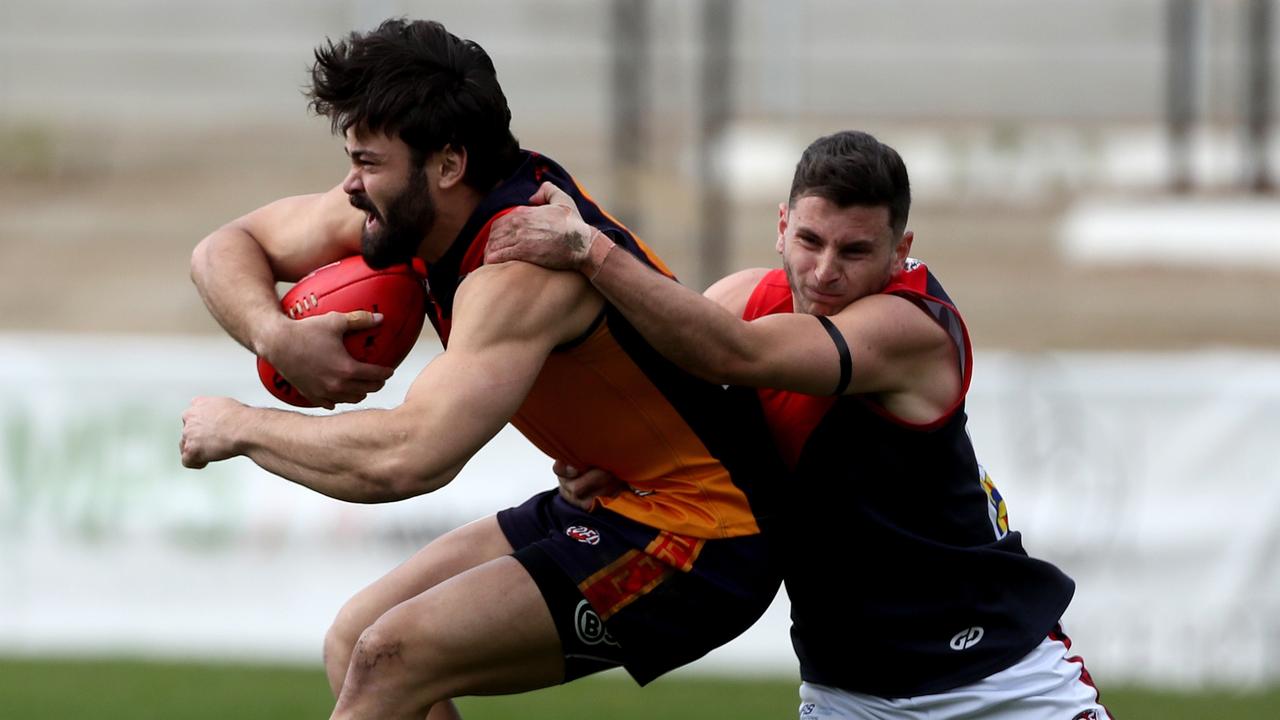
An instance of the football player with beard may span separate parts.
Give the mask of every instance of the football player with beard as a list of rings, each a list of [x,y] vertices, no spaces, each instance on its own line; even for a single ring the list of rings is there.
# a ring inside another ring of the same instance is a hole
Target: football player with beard
[[[291,320],[281,313],[273,285],[359,251],[374,268],[421,258],[429,269],[429,316],[447,349],[424,368],[399,407],[318,416],[246,406],[229,398],[197,398],[183,415],[182,462],[192,469],[240,455],[293,482],[347,502],[390,502],[442,488],[509,421],[548,455],[609,469],[630,487],[592,514],[567,503],[553,490],[446,534],[351,599],[339,613],[325,639],[325,667],[337,701],[333,718],[445,718],[457,716],[450,697],[519,692],[568,681],[610,667],[624,666],[642,685],[741,634],[768,607],[781,581],[763,540],[759,487],[782,474],[754,397],[697,379],[664,361],[583,277],[522,263],[482,264],[492,220],[527,202],[544,181],[561,189],[587,221],[656,272],[670,273],[633,234],[598,207],[557,163],[519,147],[509,129],[510,113],[489,58],[479,46],[449,33],[438,23],[395,20],[316,50],[311,103],[344,136],[351,167],[342,184],[326,193],[280,200],[234,221],[202,240],[193,255],[193,278],[209,309],[230,335],[266,359],[303,394],[327,407],[358,401],[381,386],[391,371],[353,361],[341,343],[343,334],[378,321],[366,312]]]

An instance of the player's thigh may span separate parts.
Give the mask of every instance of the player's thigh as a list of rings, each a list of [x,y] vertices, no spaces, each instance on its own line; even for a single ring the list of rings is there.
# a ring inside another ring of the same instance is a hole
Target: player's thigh
[[[437,538],[400,565],[355,595],[342,609],[334,624],[354,641],[359,634],[388,610],[459,574],[512,552],[512,548],[498,524],[495,516],[488,516],[453,530]]]
[[[380,646],[395,646],[416,686],[433,699],[472,694],[510,694],[549,686],[562,682],[564,665],[560,639],[544,598],[528,571],[512,557],[501,557],[455,576],[387,611],[361,639],[357,652],[378,653]]]

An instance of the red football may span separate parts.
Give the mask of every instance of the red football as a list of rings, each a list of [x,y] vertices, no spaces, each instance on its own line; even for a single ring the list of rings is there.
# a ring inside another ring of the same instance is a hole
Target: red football
[[[358,254],[319,268],[296,283],[282,298],[282,310],[294,320],[334,312],[367,311],[383,314],[382,322],[372,329],[349,332],[343,342],[351,356],[358,361],[395,368],[402,362],[418,339],[425,319],[426,293],[424,282],[425,267],[420,260],[379,270],[371,269]],[[263,358],[258,358],[258,374],[266,389],[284,402],[301,407],[316,407]]]

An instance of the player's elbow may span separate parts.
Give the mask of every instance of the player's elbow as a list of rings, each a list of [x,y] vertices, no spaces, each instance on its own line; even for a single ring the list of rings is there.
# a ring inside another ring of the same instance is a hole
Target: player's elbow
[[[220,259],[225,260],[227,252],[235,238],[235,234],[238,230],[234,221],[217,229],[202,239],[195,247],[192,252],[190,270],[192,281],[199,287],[203,287],[213,276]]]
[[[210,235],[201,240],[193,249],[190,264],[190,276],[193,283],[199,287],[207,276],[210,263],[211,244],[214,236]]]
[[[433,492],[445,486],[452,479],[453,475],[427,471],[421,468],[409,468],[392,477],[387,484],[391,500],[401,500]]]
[[[368,490],[368,502],[376,503],[397,501],[433,492],[448,484],[456,474],[435,467],[431,460],[423,455],[410,435],[405,435],[392,447],[383,452],[380,461],[371,463],[364,468],[359,483]]]
[[[710,343],[704,346],[699,360],[691,370],[702,378],[715,383],[737,385],[753,385],[766,371],[767,354],[753,344],[744,333],[721,343]]]
[[[705,348],[700,352],[686,356],[671,356],[677,365],[696,377],[708,382],[724,385],[748,385],[753,373],[749,361],[734,353],[712,351]]]
[[[270,258],[257,238],[250,230],[245,218],[242,217],[227,223],[207,235],[193,249],[191,260],[191,277],[198,286],[213,276],[216,271],[227,272],[231,269],[241,270],[245,261],[255,253],[261,256],[264,261],[270,262]]]
[[[378,468],[372,468],[356,473],[352,483],[356,491],[348,499],[365,504],[377,504],[394,502],[418,496],[439,488],[443,484],[433,482],[429,476],[415,472],[410,468],[401,468],[384,464]]]
[[[727,385],[761,386],[763,378],[768,377],[767,368],[763,366],[760,358],[756,356],[737,354],[727,354],[719,360],[719,370],[714,378],[708,378],[715,382]]]

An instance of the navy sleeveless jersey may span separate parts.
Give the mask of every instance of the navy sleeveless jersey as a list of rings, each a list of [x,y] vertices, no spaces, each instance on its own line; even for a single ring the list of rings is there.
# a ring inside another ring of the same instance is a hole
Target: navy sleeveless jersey
[[[964,387],[951,412],[930,425],[913,425],[894,417],[867,395],[822,398],[762,389],[761,398],[778,443],[795,471],[779,521],[786,585],[792,605],[792,638],[805,681],[885,697],[904,697],[940,692],[970,683],[1012,665],[1044,639],[1058,621],[1074,592],[1074,582],[1052,564],[1028,557],[1018,532],[1009,530],[1003,500],[977,460],[965,425],[964,398],[971,372],[971,349],[963,321],[941,286],[922,263],[912,261],[883,291],[908,298],[945,328],[954,339]],[[749,320],[767,314],[792,311],[791,296],[781,269],[770,273],[755,289],[743,317]]]

